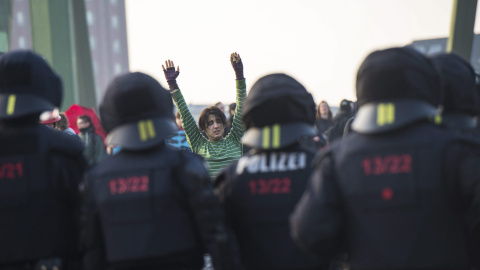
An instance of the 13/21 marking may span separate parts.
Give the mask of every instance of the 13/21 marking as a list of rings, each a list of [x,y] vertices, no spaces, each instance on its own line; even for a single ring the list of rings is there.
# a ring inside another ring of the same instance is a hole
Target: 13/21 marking
[[[14,162],[10,162],[6,163],[0,164],[0,179],[12,179],[19,178],[23,176],[23,164],[20,162],[12,163]]]

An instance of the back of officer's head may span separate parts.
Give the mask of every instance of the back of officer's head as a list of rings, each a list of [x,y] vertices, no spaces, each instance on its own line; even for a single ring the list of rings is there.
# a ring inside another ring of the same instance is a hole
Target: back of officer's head
[[[442,53],[430,57],[440,73],[442,85],[442,103],[444,113],[452,113],[465,114],[473,116],[480,114],[480,95],[477,83],[477,76],[472,66],[466,61],[458,55],[451,53]]]
[[[440,101],[440,81],[438,73],[430,59],[410,47],[397,47],[388,49],[376,51],[368,55],[358,70],[356,87],[358,111],[352,125],[352,129],[359,133],[366,134],[376,134],[394,131],[415,123],[430,121],[438,122],[438,109]]]
[[[308,93],[304,86],[293,78],[285,74],[270,74],[259,79],[252,87],[245,101],[243,117],[246,133],[244,139],[244,143],[254,147],[258,147],[248,139],[251,134],[257,133],[261,136],[261,129],[265,127],[276,126],[281,130],[279,134],[280,138],[280,142],[278,146],[283,146],[294,141],[295,137],[306,135],[310,135],[310,130],[315,120],[315,114],[316,110],[314,101],[312,95]],[[265,149],[271,147],[261,147]]]
[[[245,127],[247,130],[252,127],[261,127],[271,125],[276,123],[280,124],[296,122],[303,122],[309,124],[313,124],[315,119],[315,106],[312,95],[306,91],[304,86],[293,78],[285,74],[272,74],[260,78],[252,87],[245,101],[245,106],[243,116]]]
[[[412,48],[408,47],[398,47],[376,51],[368,55],[361,65],[358,71],[356,84],[357,98],[359,108],[370,102],[375,102],[387,100],[408,99],[420,100],[429,103],[434,106],[438,106],[440,102],[439,81],[438,75],[431,61],[426,57]]]
[[[19,50],[6,53],[0,57],[0,119],[5,120],[22,118],[34,115],[38,115],[42,112],[47,111],[51,111],[56,107],[60,107],[63,96],[63,91],[61,79],[52,69],[46,61],[39,55],[34,52],[26,50]]]
[[[169,92],[165,89],[152,77],[143,73],[138,72],[134,73],[128,73],[117,77],[111,82],[106,91],[99,107],[99,112],[103,126],[108,134],[107,139],[107,143],[112,144],[120,145],[125,149],[140,149],[147,148],[160,142],[171,132],[175,130],[172,99]]]

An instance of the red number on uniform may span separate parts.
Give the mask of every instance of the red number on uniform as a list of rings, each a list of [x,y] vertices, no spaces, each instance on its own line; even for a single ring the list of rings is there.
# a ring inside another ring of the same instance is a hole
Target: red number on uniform
[[[276,194],[280,193],[281,192],[281,188],[282,184],[280,180],[281,179],[276,178],[268,180],[270,181],[268,182],[271,183],[271,193]]]
[[[8,163],[4,163],[0,165],[0,179],[13,179],[18,178],[23,176],[23,164],[20,162],[14,163],[10,162]]]
[[[254,195],[277,194],[283,194],[290,193],[290,187],[291,183],[289,178],[281,178],[283,179],[276,178],[272,178],[267,180],[263,179],[258,179],[249,181],[248,184],[250,190],[250,194]]]
[[[110,193],[112,195],[116,194],[117,192],[117,184],[115,179],[113,179],[109,181]]]
[[[111,196],[112,195],[128,193],[145,192],[149,190],[148,186],[149,182],[149,177],[144,175],[142,176],[131,176],[126,179],[124,178],[111,179],[108,184],[109,186]]]
[[[291,182],[289,178],[283,178],[282,180],[281,178],[282,184],[283,184],[281,188],[280,193],[290,193],[290,190]]]
[[[117,179],[118,190],[118,194],[122,194],[126,192],[127,192],[128,189],[127,182],[124,178],[121,178]]]
[[[364,174],[366,175],[370,175],[371,173],[371,160],[369,158],[365,158],[364,160],[363,158],[362,165],[364,170]]]
[[[250,194],[255,194],[257,193],[256,188],[256,182],[254,180],[250,180],[248,184],[250,189]]]
[[[364,175],[377,175],[388,174],[409,173],[411,170],[411,164],[412,158],[410,154],[403,154],[401,155],[388,155],[384,157],[377,156],[373,157],[367,157],[362,160],[361,165],[363,168]]]
[[[391,158],[390,172],[393,174],[396,174],[400,172],[399,167],[401,160],[401,158],[400,157],[396,155],[392,155]]]
[[[141,181],[140,186],[138,191],[143,192],[147,192],[149,189],[149,180],[148,176],[143,175],[143,176],[140,177]]]
[[[412,159],[410,155],[406,154],[405,154],[401,156],[402,164],[399,171],[405,173],[407,173],[411,171],[411,163]]]

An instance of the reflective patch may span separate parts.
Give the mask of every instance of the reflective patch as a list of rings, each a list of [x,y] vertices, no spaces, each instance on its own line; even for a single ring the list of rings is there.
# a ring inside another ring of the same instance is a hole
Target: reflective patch
[[[9,95],[8,100],[7,107],[6,111],[7,115],[12,115],[14,113],[16,100],[16,95]]]
[[[279,124],[275,124],[271,126],[272,127],[268,126],[264,127],[262,131],[262,148],[270,148],[270,144],[271,142],[271,147],[275,149],[280,147],[281,137],[281,127]],[[272,136],[272,138],[269,137]]]
[[[380,126],[391,124],[395,121],[395,105],[392,103],[381,103],[377,105],[377,125]]]
[[[150,120],[146,120],[142,121],[139,121],[138,124],[139,136],[141,141],[143,142],[148,140],[149,138],[152,139],[156,137],[156,134],[154,126],[152,121]]]
[[[279,124],[275,124],[272,126],[273,132],[273,142],[272,144],[273,148],[279,148],[280,144],[281,132],[281,128]]]
[[[262,133],[263,131],[262,138],[262,147],[264,148],[268,148],[270,143],[270,127],[266,126],[265,128],[264,126]]]

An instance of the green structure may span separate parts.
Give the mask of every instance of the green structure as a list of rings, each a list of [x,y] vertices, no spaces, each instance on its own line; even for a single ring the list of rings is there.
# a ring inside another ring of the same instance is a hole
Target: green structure
[[[63,108],[59,109],[64,111],[73,103],[79,104],[88,107],[96,107],[96,95],[87,24],[86,19],[85,2],[82,0],[29,0],[30,12],[32,49],[46,58],[63,80],[64,90]],[[9,42],[9,34],[11,27],[11,18],[13,2],[10,0],[0,0],[0,51],[7,51]]]
[[[0,1],[0,52],[4,52],[8,50],[9,48],[8,43],[9,45],[9,33],[11,28],[10,24],[11,20],[11,0],[3,0],[5,1]]]
[[[461,56],[468,61],[471,59],[474,31],[475,15],[476,17],[477,0],[454,0],[453,5],[453,9],[452,16],[450,33],[447,44],[447,52],[452,52],[456,53]]]
[[[63,103],[65,107],[75,103],[88,107],[96,107],[96,96],[91,57],[86,20],[85,4],[84,1],[72,0],[30,0],[33,50],[45,56],[62,78],[64,84],[65,94]]]

